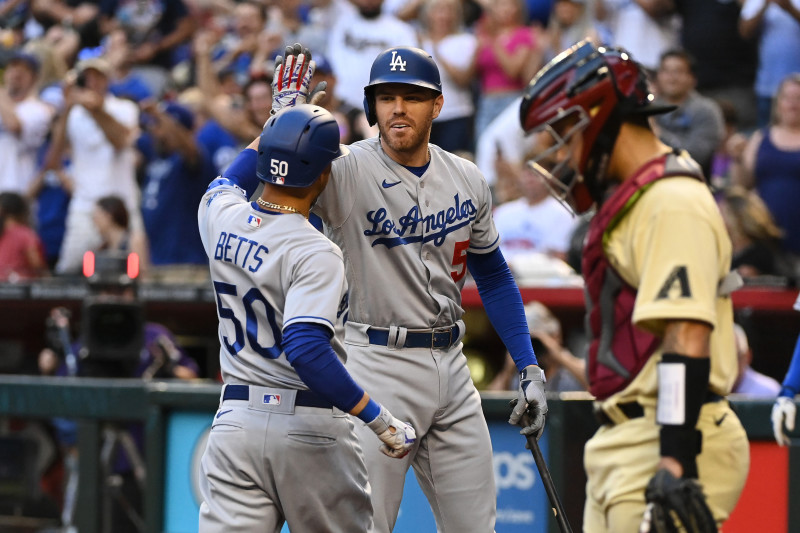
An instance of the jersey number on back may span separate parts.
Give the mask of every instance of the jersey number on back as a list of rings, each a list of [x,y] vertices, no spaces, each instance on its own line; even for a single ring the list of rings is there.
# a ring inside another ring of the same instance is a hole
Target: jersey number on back
[[[236,308],[244,310],[245,318],[245,326],[243,330],[241,320],[237,317],[233,308],[225,306],[222,301],[222,295],[237,296],[237,286],[229,283],[214,281],[213,285],[215,290],[218,313],[221,320],[226,319],[231,321],[235,334],[235,339],[232,345],[227,335],[223,337],[223,343],[227,351],[232,355],[236,355],[244,348],[245,334],[251,349],[265,358],[275,359],[279,357],[283,351],[281,345],[281,332],[275,321],[274,311],[258,288],[252,287],[241,299],[241,305],[234,301]],[[254,306],[258,301],[263,306],[270,329],[275,343],[271,346],[266,347],[259,344],[258,339],[259,326],[258,319]]]

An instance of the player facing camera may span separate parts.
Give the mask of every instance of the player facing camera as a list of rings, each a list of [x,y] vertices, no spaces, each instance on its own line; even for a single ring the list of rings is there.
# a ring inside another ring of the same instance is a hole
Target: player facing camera
[[[89,294],[83,303],[81,327],[80,375],[91,377],[133,377],[139,363],[144,343],[144,318],[143,305],[136,297],[136,280],[139,272],[138,255],[119,252],[87,252],[84,257],[83,272],[88,284]]]

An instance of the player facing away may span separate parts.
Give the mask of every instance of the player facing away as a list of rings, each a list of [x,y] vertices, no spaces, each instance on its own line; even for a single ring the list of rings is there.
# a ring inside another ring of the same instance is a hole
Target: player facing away
[[[681,513],[687,531],[713,531],[731,514],[743,488],[749,468],[749,444],[742,425],[726,399],[737,376],[730,291],[742,281],[730,273],[731,245],[717,207],[696,162],[660,142],[649,126],[648,116],[670,109],[652,105],[644,70],[623,50],[596,48],[586,40],[563,52],[542,69],[528,85],[519,111],[523,130],[536,135],[540,153],[529,163],[546,182],[553,195],[579,214],[596,206],[583,251],[583,273],[586,281],[588,322],[591,338],[587,373],[601,426],[585,447],[584,461],[588,480],[583,526],[586,532],[620,532],[641,531],[665,531],[669,508]]]
[[[260,137],[239,155],[222,177],[212,182],[200,205],[198,219],[203,243],[208,255],[219,320],[220,361],[224,386],[202,461],[200,532],[278,533],[285,521],[293,531],[372,532],[372,509],[366,469],[350,413],[356,416],[382,440],[381,452],[396,461],[406,455],[416,441],[413,427],[396,419],[357,385],[344,368],[343,328],[348,316],[348,289],[341,250],[308,223],[309,208],[330,179],[330,162],[348,152],[339,145],[339,131],[335,119],[321,107],[310,105],[284,111],[268,120]],[[265,183],[263,194],[254,202],[247,201],[258,185],[257,177]],[[364,446],[379,448],[375,441]]]
[[[509,422],[517,424],[526,407],[531,407],[532,423],[523,432],[541,436],[547,411],[542,374],[532,349],[520,293],[498,247],[498,235],[491,218],[490,189],[476,166],[429,143],[431,124],[444,104],[438,67],[428,53],[416,48],[398,47],[381,52],[374,61],[365,91],[365,106],[369,123],[378,125],[380,136],[350,144],[350,154],[333,162],[330,183],[311,210],[323,219],[329,236],[344,252],[350,295],[350,310],[346,327],[347,368],[355,379],[367,385],[375,399],[415,427],[417,442],[403,461],[390,461],[367,444],[368,427],[357,422],[373,493],[376,532],[389,533],[395,526],[407,470],[412,467],[432,509],[439,531],[446,533],[492,533],[496,515],[496,495],[490,437],[478,393],[470,377],[461,341],[465,333],[460,296],[468,269],[474,277],[488,315],[521,373],[519,400]],[[275,90],[275,105],[290,99]]]

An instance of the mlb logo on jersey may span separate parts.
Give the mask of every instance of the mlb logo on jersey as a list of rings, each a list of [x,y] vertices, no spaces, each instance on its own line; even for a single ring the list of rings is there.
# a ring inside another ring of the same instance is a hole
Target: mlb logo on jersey
[[[268,405],[281,405],[281,394],[264,394],[263,399],[263,404]]]
[[[247,224],[251,226],[255,228],[256,228],[260,227],[262,220],[260,217],[251,214],[251,215],[248,216]]]

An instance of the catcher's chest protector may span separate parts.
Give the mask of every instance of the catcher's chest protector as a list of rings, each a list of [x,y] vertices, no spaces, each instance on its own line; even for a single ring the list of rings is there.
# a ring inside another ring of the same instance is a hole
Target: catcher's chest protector
[[[659,179],[678,176],[691,177],[704,181],[700,171],[687,169],[686,158],[679,164],[677,154],[668,154],[648,163],[639,170],[636,176],[622,183],[602,205],[591,221],[582,257],[582,269],[585,279],[585,295],[587,311],[586,326],[591,342],[589,350],[588,366],[589,390],[597,399],[602,400],[623,389],[632,381],[659,345],[660,339],[654,335],[634,326],[631,319],[638,290],[624,281],[609,263],[603,248],[604,237],[631,208],[648,186]]]

